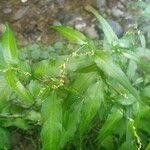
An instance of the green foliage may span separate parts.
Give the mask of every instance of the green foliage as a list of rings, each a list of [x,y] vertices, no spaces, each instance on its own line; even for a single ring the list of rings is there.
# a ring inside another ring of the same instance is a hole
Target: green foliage
[[[8,26],[7,24],[6,26],[6,30],[4,34],[3,33],[2,43],[3,49],[6,49],[4,50],[3,50],[3,54],[5,62],[9,64],[10,63],[17,63],[18,61],[18,57],[17,48],[15,40],[13,33]]]
[[[140,37],[134,35],[139,34],[135,31],[130,35],[126,35],[119,40],[104,18],[98,14],[96,10],[90,7],[86,9],[95,15],[102,27],[105,35],[104,42],[104,47],[99,46],[79,32],[69,27],[59,26],[51,28],[57,31],[70,41],[74,43],[73,45],[64,43],[57,43],[48,47],[33,45],[21,49],[17,49],[14,36],[8,25],[0,43],[0,134],[0,149],[9,149],[10,145],[9,134],[5,134],[5,128],[11,131],[15,128],[19,129],[23,132],[41,130],[40,138],[42,143],[41,149],[46,150],[74,149],[93,150],[97,149],[116,150],[124,150],[129,149],[134,150],[149,149],[150,133],[150,102],[149,104],[150,96],[149,92],[150,88],[150,51],[146,46],[144,39],[144,35]],[[106,45],[109,49],[104,49]],[[39,138],[38,133],[36,138]]]
[[[62,122],[61,124],[62,118],[61,102],[57,95],[58,94],[54,91],[52,91],[49,95],[47,99],[44,102],[42,106],[42,119],[43,125],[41,134],[42,134],[43,149],[46,150],[50,149],[53,150],[58,150],[59,148],[59,143],[61,135],[62,127]]]
[[[10,136],[8,131],[3,128],[0,128],[0,150],[3,150],[11,148],[10,147]]]
[[[91,123],[92,120],[98,112],[98,111],[100,108],[102,101],[103,103],[104,97],[103,89],[102,85],[103,85],[101,80],[99,80],[88,88],[85,94],[84,104],[83,105],[81,118],[80,125],[80,136],[82,137],[84,133],[88,128],[90,123]]]
[[[116,35],[110,26],[104,18],[100,15],[99,14],[93,7],[89,6],[87,6],[86,9],[90,12],[96,17],[98,21],[100,26],[102,26],[102,27],[104,34],[105,35],[107,40],[109,44],[113,44],[114,41],[115,43],[118,39],[117,35]]]
[[[33,102],[33,99],[29,92],[27,91],[20,81],[16,78],[11,69],[12,68],[9,68],[6,70],[5,77],[8,84],[12,89],[20,98],[20,100],[24,103],[29,104]]]
[[[71,42],[76,43],[82,45],[86,44],[87,42],[87,38],[81,33],[72,29],[71,27],[57,26],[55,26],[51,27],[60,33]]]
[[[114,62],[110,60],[112,59],[104,53],[98,52],[96,56],[95,61],[98,67],[103,71],[104,71],[105,74],[111,77],[117,81],[128,90],[138,99],[139,99],[138,96],[138,95],[135,89],[134,89],[124,73],[123,72],[118,66],[113,63]]]
[[[148,1],[144,1],[136,0],[138,1],[133,1],[130,5],[131,8],[136,12],[135,15],[137,19],[138,25],[139,30],[141,30],[140,36],[141,42],[143,45],[144,46],[146,45],[149,49],[150,47],[150,37],[149,39],[150,31],[150,23],[149,25],[150,21],[150,2]]]
[[[140,19],[144,20],[142,19],[146,20],[144,19],[149,20],[150,18],[150,3],[148,2],[146,2],[138,0],[138,1],[133,2],[130,4],[133,9],[138,9],[138,13],[137,14],[140,18]]]

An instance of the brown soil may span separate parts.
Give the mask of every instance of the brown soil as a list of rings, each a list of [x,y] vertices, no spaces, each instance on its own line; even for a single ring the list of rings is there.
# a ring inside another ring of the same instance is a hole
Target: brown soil
[[[54,32],[50,28],[51,25],[53,25],[54,20],[60,19],[64,17],[67,14],[74,13],[78,13],[85,19],[86,19],[90,16],[84,9],[86,4],[95,5],[95,0],[66,0],[64,6],[53,3],[52,2],[42,3],[42,0],[29,0],[25,3],[22,3],[21,0],[1,0],[0,5],[0,24],[3,23],[9,23],[17,35],[17,38],[18,36],[20,42],[24,44],[26,43],[26,40],[33,41],[37,41],[48,42],[52,43],[54,41],[58,38]],[[11,9],[11,13],[10,10],[7,11],[9,12],[5,12],[6,10],[4,9]]]

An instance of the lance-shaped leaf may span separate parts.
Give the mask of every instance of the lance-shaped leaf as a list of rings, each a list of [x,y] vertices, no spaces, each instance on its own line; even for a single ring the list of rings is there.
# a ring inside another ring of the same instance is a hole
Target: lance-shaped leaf
[[[99,134],[98,135],[98,139],[100,144],[108,135],[111,135],[117,124],[119,120],[123,117],[123,113],[119,110],[116,110],[116,111],[108,115],[108,116],[105,122],[100,130]]]
[[[61,134],[62,126],[61,122],[62,118],[62,108],[61,104],[60,99],[55,91],[52,91],[49,96],[45,101],[42,106],[42,114],[43,124],[41,133],[43,148],[43,150],[59,150],[59,145]]]
[[[99,81],[95,83],[89,87],[86,93],[83,106],[80,124],[80,135],[82,136],[84,132],[85,132],[93,118],[94,118],[100,107],[101,103],[104,99],[104,97],[102,83],[103,82]]]
[[[102,28],[105,36],[109,44],[111,44],[119,39],[118,38],[117,36],[110,26],[107,22],[94,8],[90,6],[87,6],[86,9],[87,10],[93,14],[97,19],[100,24],[100,25]]]
[[[81,111],[83,103],[82,101],[78,103],[74,103],[70,109],[65,111],[64,116],[64,120],[63,118],[64,124],[64,129],[62,133],[60,145],[61,145],[61,148],[63,148],[65,144],[71,140],[75,135],[75,133],[77,129],[79,122],[81,118]]]
[[[28,104],[32,104],[33,102],[33,98],[29,92],[17,78],[14,74],[12,70],[10,69],[8,69],[5,74],[5,77],[8,84],[17,95],[20,99],[21,102],[22,100],[22,103]]]
[[[5,62],[9,64],[13,64],[18,62],[18,56],[16,43],[15,38],[12,31],[11,30],[7,24],[6,26],[6,30],[3,35],[2,39],[3,53],[4,58]]]
[[[78,31],[77,31],[70,27],[60,26],[52,26],[51,28],[57,31],[63,36],[69,40],[71,42],[81,45],[87,44],[87,40],[86,36],[85,36],[81,33]]]
[[[78,73],[83,73],[96,72],[98,71],[98,68],[96,64],[94,62],[94,64],[83,66],[77,67],[79,68],[75,71]]]
[[[115,64],[112,60],[106,53],[101,51],[102,52],[98,51],[100,52],[97,52],[95,59],[95,62],[97,65],[105,74],[119,82],[122,86],[126,89],[139,100],[139,97],[137,92],[135,88],[133,87],[128,79],[125,74],[119,66]]]

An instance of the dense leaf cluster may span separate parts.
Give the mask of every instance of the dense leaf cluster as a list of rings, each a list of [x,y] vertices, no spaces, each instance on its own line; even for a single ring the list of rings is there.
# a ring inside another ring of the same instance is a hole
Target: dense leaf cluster
[[[35,130],[36,127],[41,129],[40,136],[43,150],[75,149],[92,150],[100,149],[113,150],[142,150],[150,150],[150,50],[146,48],[146,41],[141,34],[136,30],[126,33],[120,40],[115,34],[103,17],[98,14],[96,10],[88,5],[87,10],[94,14],[103,30],[105,36],[103,41],[93,41],[77,31],[69,27],[59,26],[51,27],[55,30],[59,32],[73,44],[68,44],[56,43],[53,48],[50,46],[45,48],[35,45],[29,46],[25,48],[18,49],[12,32],[7,25],[6,30],[2,38],[0,45],[0,136],[0,149],[2,150],[11,148],[11,143],[9,131],[14,127],[24,130]]]

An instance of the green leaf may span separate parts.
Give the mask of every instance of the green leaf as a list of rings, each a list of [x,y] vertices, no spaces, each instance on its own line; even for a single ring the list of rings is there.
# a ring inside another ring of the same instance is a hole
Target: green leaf
[[[9,132],[3,128],[0,128],[0,150],[5,150],[10,149],[10,144],[11,144]]]
[[[101,51],[102,52],[98,51],[100,52],[97,52],[95,59],[95,61],[97,65],[105,74],[114,79],[117,81],[132,94],[139,100],[139,97],[137,92],[135,88],[133,88],[130,82],[123,71],[122,71],[120,67],[115,64],[109,56],[105,53]]]
[[[41,134],[43,149],[44,150],[59,150],[59,145],[62,129],[62,108],[60,99],[55,91],[52,91],[49,96],[44,102],[42,106],[42,111],[41,109],[42,114],[43,124]]]
[[[72,87],[82,94],[82,92],[83,92],[90,86],[91,82],[95,80],[97,78],[97,74],[93,72],[89,72],[91,73],[80,73],[76,75],[75,80],[72,86]]]
[[[141,44],[141,46],[144,48],[146,48],[146,41],[145,36],[141,33],[140,32],[139,37]]]
[[[12,125],[10,126],[15,126],[21,129],[28,130],[29,128],[29,126],[26,120],[21,118],[19,118],[15,119],[13,122],[12,120]]]
[[[146,97],[150,98],[150,86],[145,87],[142,91],[142,95]]]
[[[121,118],[123,119],[119,120],[118,124],[117,122],[117,127],[113,132],[113,134],[116,135],[120,137],[124,136],[126,133],[126,121],[124,117]]]
[[[118,110],[114,110],[116,111],[112,113],[108,115],[108,116],[105,122],[100,130],[99,134],[98,135],[98,139],[100,144],[108,135],[112,135],[111,134],[116,127],[116,126],[118,122],[119,121],[120,121],[123,116],[123,114],[120,110],[116,109]]]
[[[136,65],[135,61],[131,60],[130,59],[127,71],[127,75],[130,80],[133,81],[135,80],[135,78],[137,67],[137,63]]]
[[[81,71],[82,73],[82,68],[84,68],[92,64],[93,64],[93,59],[90,57],[85,56],[81,54],[81,55],[70,58],[69,59],[69,60],[66,65],[66,69],[69,73],[70,71],[81,72],[77,70],[80,70],[81,67]],[[91,72],[89,71],[87,70],[87,72]]]
[[[149,143],[146,148],[145,150],[150,150],[150,143]]]
[[[127,120],[127,124],[126,137],[126,142],[130,145],[126,145],[128,146],[128,149],[134,149],[132,150],[136,149],[134,150],[138,149],[141,149],[142,144],[141,141],[140,137],[138,136],[137,129],[135,126],[134,120],[132,118],[128,118]],[[130,115],[130,109],[128,106],[127,110],[127,114],[128,112],[127,116]],[[137,142],[133,144],[134,141],[135,141]],[[143,124],[145,124],[144,121]],[[131,148],[132,145],[133,148]]]
[[[124,96],[118,97],[118,102],[123,105],[125,106],[130,105],[131,105],[136,102],[136,99],[132,94],[128,93]]]
[[[75,79],[73,83],[71,85],[72,90],[73,88],[73,92],[69,92],[71,93],[69,94],[67,100],[65,104],[65,108],[66,106],[67,108],[71,106],[71,103],[72,105],[75,101],[80,100],[82,100],[77,98],[79,95],[79,97],[82,96],[82,95],[87,89],[91,84],[97,77],[98,76],[95,72],[91,72],[89,73],[77,73],[74,79]]]
[[[143,108],[141,106],[140,110],[137,115],[135,119],[135,124],[136,128],[143,130],[148,133],[150,133],[150,128],[149,124],[150,120],[150,107],[146,105],[144,105]]]
[[[101,103],[104,99],[103,86],[101,81],[99,80],[88,88],[86,93],[85,96],[83,105],[81,118],[80,125],[80,135],[82,136],[83,134],[87,129],[93,118],[94,118],[98,111],[100,107]]]
[[[39,62],[34,64],[33,66],[34,76],[38,78],[45,78],[47,79],[49,77],[55,77],[60,75],[60,67],[63,62],[62,60],[58,59],[54,60],[56,59],[52,60],[49,60],[51,61],[45,60],[43,60]]]
[[[150,133],[150,125],[149,124],[150,120],[146,119],[141,119],[138,124],[137,128],[142,130],[148,133],[149,135]]]
[[[7,90],[8,89],[4,87],[5,90],[0,91],[0,112],[8,105],[8,101],[9,95]]]
[[[98,70],[98,68],[95,63],[93,64],[79,67],[78,68],[76,71],[76,72],[81,73],[86,73],[93,72],[97,72]]]
[[[134,143],[130,142],[124,142],[119,148],[119,150],[127,150],[128,149],[133,150],[137,150],[137,148]]]
[[[14,74],[11,68],[7,69],[7,70],[5,74],[5,77],[8,84],[12,89],[17,94],[20,99],[20,101],[26,104],[32,104],[33,102],[33,98],[29,92],[17,78]]]
[[[49,68],[48,63],[48,61],[44,60],[42,61],[41,61],[37,63],[33,64],[33,72],[34,76],[40,78],[38,77],[43,77],[47,76],[48,72],[47,74],[48,70],[47,68]]]
[[[64,116],[64,120],[63,118],[64,124],[63,122],[64,129],[62,133],[60,145],[61,145],[61,148],[63,148],[65,144],[71,140],[75,135],[76,130],[81,118],[81,111],[83,103],[82,101],[78,103],[74,103],[70,109],[65,111]]]
[[[32,121],[41,121],[41,114],[39,112],[32,110],[28,113],[27,118],[28,119]]]
[[[109,136],[107,137],[103,140],[101,144],[106,150],[110,150],[110,146],[112,150],[114,149],[114,145],[113,136]]]
[[[131,48],[134,42],[132,41],[134,41],[133,38],[125,36],[123,38],[119,39],[117,43],[120,48],[125,48],[123,49]]]
[[[39,81],[35,80],[31,80],[29,84],[28,83],[28,88],[33,97],[37,97],[42,87],[42,86]]]
[[[94,8],[90,6],[87,6],[86,9],[87,10],[93,14],[95,16],[102,27],[104,34],[107,39],[108,43],[111,44],[114,42],[116,42],[118,39],[117,35],[115,33],[107,22]]]
[[[5,67],[5,63],[3,55],[3,50],[1,42],[0,44],[0,69],[3,69]]]
[[[123,55],[127,58],[133,60],[139,65],[140,69],[141,69],[145,72],[149,74],[150,74],[150,65],[149,60],[148,60],[145,58],[142,57],[148,56],[148,58],[150,54],[148,50],[146,50],[142,52],[142,53],[141,55],[141,51],[138,55],[130,51],[126,52],[123,52]]]
[[[21,129],[26,130],[30,129],[29,128],[29,126],[26,120],[21,118],[16,118],[18,119],[7,119],[4,123],[3,121],[3,126],[8,127],[14,126]]]
[[[0,76],[0,113],[3,109],[4,108],[8,105],[9,101],[8,100],[11,93],[11,91],[9,87],[8,87],[4,77],[2,76]]]
[[[6,30],[3,35],[2,39],[3,53],[4,59],[7,64],[14,64],[15,62],[15,65],[18,61],[18,56],[16,43],[15,38],[12,31],[11,30],[7,24],[6,26]]]
[[[87,38],[81,33],[77,31],[70,27],[60,26],[52,26],[51,28],[57,31],[71,42],[81,45],[87,44]]]
[[[149,74],[150,74],[150,61],[143,58],[140,58],[137,62],[141,69],[145,72]]]

